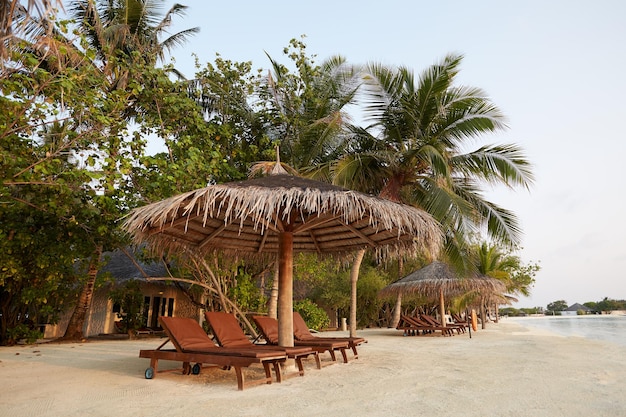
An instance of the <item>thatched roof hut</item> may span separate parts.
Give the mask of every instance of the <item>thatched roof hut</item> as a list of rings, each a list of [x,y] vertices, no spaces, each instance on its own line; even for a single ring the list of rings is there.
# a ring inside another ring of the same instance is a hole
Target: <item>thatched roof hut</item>
[[[391,284],[381,290],[379,295],[384,296],[403,294],[418,294],[432,298],[439,297],[441,292],[448,296],[453,296],[462,294],[472,291],[478,291],[499,293],[503,293],[507,290],[505,286],[501,281],[482,275],[475,274],[468,277],[462,277],[452,270],[446,263],[439,261],[435,261]]]
[[[419,294],[432,299],[439,299],[441,316],[445,316],[445,308],[444,297],[451,297],[461,295],[473,291],[480,292],[483,296],[495,297],[503,294],[506,290],[506,286],[501,281],[487,276],[476,274],[466,277],[461,277],[444,262],[435,261],[391,284],[381,290],[379,294],[383,296],[411,294]],[[443,318],[441,322],[445,324]]]

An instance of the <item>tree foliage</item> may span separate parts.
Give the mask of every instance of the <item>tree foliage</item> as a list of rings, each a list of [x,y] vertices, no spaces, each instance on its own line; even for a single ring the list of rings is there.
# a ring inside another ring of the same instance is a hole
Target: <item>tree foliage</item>
[[[566,310],[568,307],[567,301],[563,300],[558,300],[548,304],[546,308],[549,312],[560,312]]]

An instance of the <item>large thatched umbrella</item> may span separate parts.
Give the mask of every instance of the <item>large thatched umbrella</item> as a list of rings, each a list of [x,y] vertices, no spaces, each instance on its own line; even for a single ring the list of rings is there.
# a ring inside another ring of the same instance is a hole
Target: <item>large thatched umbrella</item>
[[[383,248],[398,252],[422,249],[437,251],[441,241],[439,226],[431,216],[415,208],[348,190],[325,183],[288,175],[277,164],[273,174],[266,177],[209,186],[136,209],[125,219],[124,228],[134,236],[136,242],[146,242],[159,251],[191,251],[202,254],[218,250],[242,256],[255,257],[266,255],[279,257],[279,294],[278,303],[279,343],[284,346],[293,346],[292,300],[293,290],[292,273],[294,252],[312,252],[320,254],[345,254],[365,248]]]
[[[471,291],[476,291],[488,295],[503,294],[506,290],[506,286],[499,280],[486,276],[477,274],[467,277],[461,277],[456,273],[445,263],[439,261],[435,261],[389,285],[380,291],[380,296],[385,296],[403,294],[417,294],[434,299],[439,298],[440,310],[442,324],[445,326],[445,309],[444,296],[454,296],[464,294]]]

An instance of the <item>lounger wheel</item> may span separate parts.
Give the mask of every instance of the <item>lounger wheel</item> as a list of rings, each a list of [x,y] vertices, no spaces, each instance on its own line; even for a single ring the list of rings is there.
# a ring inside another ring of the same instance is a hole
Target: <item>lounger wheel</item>
[[[198,363],[196,363],[192,368],[192,373],[193,375],[197,375],[200,374],[201,369],[201,365]]]
[[[151,367],[150,367],[146,369],[145,374],[145,378],[148,379],[152,379],[154,376],[154,369]]]

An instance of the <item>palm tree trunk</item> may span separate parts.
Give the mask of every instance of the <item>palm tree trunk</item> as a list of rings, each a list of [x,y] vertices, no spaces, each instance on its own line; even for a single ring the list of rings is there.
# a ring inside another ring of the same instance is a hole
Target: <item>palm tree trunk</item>
[[[78,302],[71,317],[64,335],[61,339],[72,340],[79,340],[84,338],[83,330],[88,311],[89,311],[92,303],[96,278],[98,272],[99,264],[103,249],[102,245],[97,245],[94,251],[92,258],[90,262],[87,276],[87,280],[83,288],[79,297]]]
[[[402,294],[398,293],[396,300],[395,307],[394,305],[393,315],[391,323],[390,322],[388,327],[393,328],[397,327],[399,323],[401,318],[402,308]]]
[[[486,309],[485,302],[483,301],[481,301],[480,307],[481,325],[481,329],[485,329],[486,327]]]
[[[446,321],[445,312],[446,314],[445,307],[443,291],[443,288],[440,288],[440,313],[441,317],[440,319],[442,326],[442,327],[446,327]]]
[[[275,262],[274,276],[270,293],[270,296],[268,302],[268,316],[275,319],[277,318],[277,311],[278,293],[279,275],[278,262]]]
[[[366,249],[361,249],[356,253],[354,262],[352,266],[350,275],[351,289],[350,312],[350,321],[349,319],[350,334],[351,338],[356,336],[357,320],[356,316],[357,304],[357,283],[359,275],[360,267],[365,254]]]
[[[394,307],[392,319],[391,323],[389,323],[389,327],[393,328],[397,327],[400,321],[402,310],[401,312],[402,299],[402,295],[400,292],[396,298],[396,302]],[[402,278],[404,274],[404,267],[403,258],[399,256],[398,261],[398,279]]]

